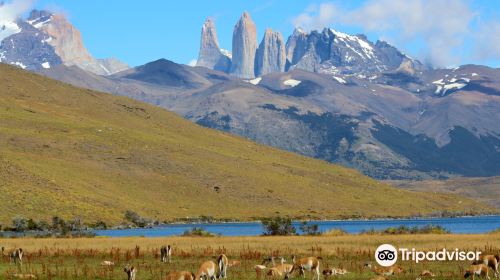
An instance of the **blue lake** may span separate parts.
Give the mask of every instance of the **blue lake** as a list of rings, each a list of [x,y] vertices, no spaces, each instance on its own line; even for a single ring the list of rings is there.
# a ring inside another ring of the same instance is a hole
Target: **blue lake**
[[[443,227],[453,233],[463,234],[472,233],[485,233],[500,228],[500,216],[479,216],[477,217],[441,218],[415,219],[385,220],[366,220],[344,221],[315,221],[310,224],[318,224],[321,231],[337,228],[342,229],[349,233],[359,233],[365,230],[375,229],[378,230],[390,227],[397,227],[402,225],[411,227],[415,226],[422,227],[426,225],[438,225]],[[263,231],[262,225],[256,221],[252,223],[231,223],[209,224],[182,224],[168,225],[145,229],[100,230],[94,232],[99,236],[120,237],[142,236],[149,237],[155,237],[181,235],[184,231],[194,228],[192,227],[202,228],[210,232],[220,234],[223,236],[254,236],[261,235]],[[300,222],[297,222],[293,224],[299,229]]]

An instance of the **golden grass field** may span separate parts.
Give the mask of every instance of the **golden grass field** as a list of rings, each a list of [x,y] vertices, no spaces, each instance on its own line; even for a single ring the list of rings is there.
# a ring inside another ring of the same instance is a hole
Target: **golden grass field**
[[[143,216],[161,221],[177,218],[206,216],[244,220],[279,215],[307,219],[332,219],[346,217],[400,217],[444,211],[468,213],[494,210],[462,196],[401,190],[367,177],[354,170],[261,145],[242,138],[199,126],[157,107],[125,98],[78,88],[3,64],[0,67],[0,191],[5,198],[0,205],[0,224],[10,225],[12,218],[19,217],[48,220],[56,215],[66,219],[78,217],[89,223],[101,219],[108,223],[117,224],[123,221],[123,215],[126,210],[133,210]]]
[[[362,268],[366,262],[374,262],[373,252],[381,244],[388,243],[400,247],[415,248],[419,250],[451,249],[478,250],[484,253],[500,253],[500,233],[490,234],[460,235],[399,235],[395,236],[375,235],[318,236],[312,237],[297,236],[285,237],[180,237],[158,238],[116,238],[64,239],[0,239],[0,245],[9,249],[21,247],[27,252],[22,269],[10,264],[5,256],[0,264],[0,279],[11,279],[14,273],[33,274],[39,279],[127,279],[122,267],[128,264],[138,267],[137,280],[154,279],[160,280],[170,271],[184,270],[195,271],[201,262],[208,260],[221,253],[227,254],[230,260],[240,260],[242,265],[228,269],[229,279],[256,279],[254,265],[259,264],[265,256],[285,256],[289,263],[291,254],[298,256],[322,256],[321,270],[327,267],[341,267],[347,269],[348,274],[334,277],[340,279],[371,279],[375,274]],[[461,279],[466,262],[424,262],[417,265],[409,262],[398,262],[407,271],[400,275],[390,276],[389,279],[416,279],[423,269],[428,269],[437,275],[433,279]],[[160,245],[173,245],[172,263],[160,263],[159,258]],[[106,260],[116,262],[114,267],[104,267],[99,264]]]

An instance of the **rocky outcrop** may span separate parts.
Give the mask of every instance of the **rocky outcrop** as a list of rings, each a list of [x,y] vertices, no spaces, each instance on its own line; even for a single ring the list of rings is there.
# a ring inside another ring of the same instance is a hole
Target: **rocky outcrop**
[[[255,62],[255,75],[259,76],[275,72],[283,72],[285,69],[286,60],[285,45],[283,38],[280,32],[274,32],[270,29],[266,29],[264,37],[257,50]]]
[[[404,62],[409,61],[417,67],[422,67],[421,63],[408,57],[392,46],[382,41],[377,41],[375,44],[371,42],[363,35],[351,35],[343,33],[333,29],[325,28],[322,32],[314,31],[307,33],[297,28],[287,41],[287,69],[300,69],[315,72],[320,72],[332,74],[368,74],[395,70]]]
[[[64,64],[70,66],[75,65],[87,71],[101,75],[109,75],[129,68],[127,65],[114,59],[113,61],[101,60],[95,59],[84,46],[80,31],[76,28],[61,14],[54,14],[44,11],[33,10],[28,19],[28,23],[50,36],[48,43],[54,47],[56,54],[60,57]]]
[[[288,39],[286,44],[287,60],[287,70],[291,64],[292,65],[297,64],[300,58],[302,58],[307,50],[307,33],[300,28],[296,28],[293,33]]]
[[[64,16],[41,10],[32,10],[27,20],[19,19],[16,22],[2,25],[9,26],[9,33],[1,32],[0,37],[1,41],[0,50],[0,62],[12,64],[28,70],[37,70],[49,68],[60,64],[64,64],[68,66],[77,66],[92,73],[102,75],[109,75],[129,68],[126,64],[115,59],[95,59],[84,46],[79,30],[72,25]],[[0,29],[4,29],[1,25]]]
[[[54,47],[56,52],[66,65],[84,65],[93,64],[95,61],[86,48],[84,47],[80,32],[70,23],[66,19],[63,15],[57,14],[52,14],[45,11],[35,11],[37,10],[31,12],[31,14],[28,20],[31,24],[51,37],[48,43]]]
[[[257,46],[256,31],[256,27],[250,16],[247,12],[244,12],[234,28],[232,43],[232,63],[230,72],[235,75],[242,78],[255,78],[254,69],[255,57]]]
[[[223,53],[219,46],[217,37],[215,24],[212,19],[208,18],[205,22],[202,28],[201,35],[201,41],[199,55],[196,66],[201,66],[216,70],[225,72],[229,71],[231,61],[229,57]]]
[[[19,20],[16,24],[21,31],[4,38],[1,42],[0,47],[0,62],[17,66],[24,69],[31,70],[39,70],[62,64],[60,57],[56,53],[54,47],[49,44],[50,36],[43,33],[26,22]]]

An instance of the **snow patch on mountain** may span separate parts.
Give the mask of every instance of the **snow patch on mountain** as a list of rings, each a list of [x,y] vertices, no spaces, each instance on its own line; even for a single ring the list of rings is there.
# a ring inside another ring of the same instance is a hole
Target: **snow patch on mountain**
[[[220,49],[221,53],[225,56],[231,59],[232,59],[232,52],[228,50],[224,49]]]
[[[25,69],[28,67],[21,62],[11,62],[11,65],[14,65],[23,69]]]
[[[455,75],[454,77],[450,79],[445,79],[449,76],[445,76],[445,78],[437,80],[432,82],[432,83],[436,85],[436,89],[434,93],[437,95],[445,96],[447,92],[459,90],[465,87],[470,81],[470,79],[466,78],[457,78]]]
[[[294,87],[300,84],[301,82],[301,81],[293,79],[290,79],[286,80],[282,83],[285,85],[292,87]]]
[[[335,76],[332,77],[337,81],[342,84],[346,84],[347,83],[346,80],[343,79],[343,78]]]
[[[2,21],[0,18],[0,41],[1,41],[10,36],[18,33],[22,31],[22,29],[14,22],[6,21]]]
[[[357,54],[362,57],[365,57],[369,59],[373,59],[375,57],[373,47],[367,42],[356,36],[345,34],[347,33],[340,32],[334,29],[330,29],[331,31],[336,37],[334,40],[337,44],[339,40],[343,41],[349,49],[350,49]],[[360,46],[363,52],[363,54],[362,54],[358,51],[352,46],[351,47],[351,42]],[[350,60],[350,58],[346,56],[346,60]]]
[[[257,77],[257,78],[249,80],[244,80],[244,81],[254,85],[258,85],[262,79],[261,77]]]

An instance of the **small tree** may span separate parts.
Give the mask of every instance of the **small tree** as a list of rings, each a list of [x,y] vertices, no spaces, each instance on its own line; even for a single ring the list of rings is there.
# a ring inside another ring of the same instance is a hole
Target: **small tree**
[[[125,220],[126,220],[132,223],[136,226],[141,228],[145,227],[152,222],[150,219],[147,219],[142,217],[137,213],[133,211],[129,210],[127,210],[124,215]]]
[[[319,230],[319,225],[317,224],[308,224],[308,222],[303,222],[300,227],[301,232],[302,230],[303,235],[320,235],[321,233]]]
[[[296,228],[294,227],[292,223],[292,219],[283,217],[276,217],[272,218],[265,218],[261,220],[264,230],[264,235],[295,235],[296,233]]]
[[[21,217],[15,217],[12,222],[14,230],[17,232],[23,232],[27,230],[28,228],[28,223],[26,219]]]
[[[107,224],[103,221],[101,220],[96,221],[93,225],[92,223],[90,226],[90,227],[96,230],[106,230],[108,228]]]

